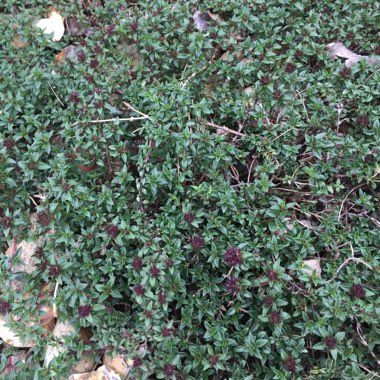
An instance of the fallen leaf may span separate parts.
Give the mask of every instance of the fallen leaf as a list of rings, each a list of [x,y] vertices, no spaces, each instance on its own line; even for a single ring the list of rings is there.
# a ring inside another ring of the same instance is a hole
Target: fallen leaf
[[[91,338],[93,335],[91,329],[87,327],[81,327],[79,331],[81,339],[83,340],[85,344],[87,344],[89,343]]]
[[[121,380],[120,376],[107,367],[103,365],[103,366],[99,367],[97,371],[89,372],[81,374],[74,374],[69,377],[69,380]]]
[[[305,227],[312,230],[316,230],[318,227],[312,225],[310,221],[308,220],[298,220],[299,223]]]
[[[65,59],[73,60],[77,60],[78,58],[78,54],[83,50],[79,47],[75,47],[74,45],[67,45],[62,51],[56,55],[55,60],[55,64],[60,64]]]
[[[103,360],[103,364],[110,368],[111,369],[118,374],[125,377],[129,375],[128,374],[130,370],[133,365],[133,360],[129,360],[123,355],[118,354],[114,357],[113,357],[109,354],[112,352],[108,349],[105,353]]]
[[[26,42],[22,40],[22,38],[20,34],[15,34],[15,35],[11,43],[13,47],[18,48],[24,48],[27,44]]]
[[[303,272],[311,276],[313,275],[313,272],[316,272],[316,274],[320,279],[322,272],[320,264],[320,259],[311,259],[309,260],[304,260],[303,263],[303,269],[302,267]]]
[[[196,11],[193,15],[193,19],[196,27],[199,31],[204,31],[208,29],[210,25],[210,21],[212,20],[211,14],[210,12],[206,12],[202,13],[200,11]]]
[[[331,43],[325,46],[331,58],[335,59],[339,57],[346,59],[345,64],[346,68],[350,68],[361,60],[366,60],[368,64],[372,65],[378,63],[380,63],[380,59],[376,57],[372,57],[360,55],[353,52],[347,48],[345,46],[342,42],[334,42],[336,43]]]
[[[48,18],[41,19],[37,22],[36,26],[41,29],[42,29],[45,34],[53,34],[53,36],[52,40],[55,41],[60,41],[62,38],[65,30],[64,23],[64,19],[54,8],[50,13]]]
[[[96,363],[93,357],[89,354],[83,353],[79,361],[70,368],[70,373],[73,374],[80,374],[87,373],[93,369],[96,365]]]
[[[74,335],[75,333],[75,328],[69,323],[65,321],[65,322],[58,321],[53,331],[53,336],[62,342],[64,341],[64,337],[67,336]]]
[[[66,22],[66,24],[67,30],[70,35],[77,36],[82,34],[82,29],[80,24],[78,20],[74,17],[70,17],[65,20]]]

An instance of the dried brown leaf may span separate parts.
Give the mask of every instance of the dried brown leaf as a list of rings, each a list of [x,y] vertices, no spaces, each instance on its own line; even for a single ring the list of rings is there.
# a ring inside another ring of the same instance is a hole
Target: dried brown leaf
[[[322,272],[320,264],[320,259],[311,259],[309,260],[304,260],[303,263],[303,272],[309,275],[310,276],[312,276],[313,272],[316,272],[317,275],[320,279]]]
[[[353,52],[347,48],[345,46],[342,42],[329,43],[326,47],[331,58],[335,59],[339,57],[346,59],[345,64],[346,68],[350,68],[356,64],[361,60],[366,60],[369,65],[374,65],[372,64],[380,63],[380,59],[376,57],[370,56],[365,56],[357,54]]]
[[[64,24],[64,18],[53,8],[49,14],[48,18],[41,19],[37,22],[36,26],[41,29],[42,29],[45,34],[53,34],[52,40],[55,41],[60,41],[62,38],[64,34],[65,29]]]

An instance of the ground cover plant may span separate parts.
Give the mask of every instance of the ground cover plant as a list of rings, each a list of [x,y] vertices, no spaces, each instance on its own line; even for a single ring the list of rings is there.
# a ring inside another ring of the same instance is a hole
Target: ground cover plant
[[[96,0],[75,1],[5,0],[0,6],[0,234],[1,271],[0,312],[18,334],[36,342],[31,348],[22,348],[26,359],[14,364],[11,359],[19,349],[2,342],[1,369],[8,379],[64,379],[83,354],[91,354],[100,365],[106,349],[124,356],[129,364],[129,379],[371,379],[379,376],[379,239],[380,139],[379,104],[380,95],[379,44],[380,3],[376,1],[195,1],[154,1]],[[64,352],[44,367],[46,346],[58,340],[40,325],[41,305],[55,305],[58,321],[69,321],[76,330],[91,332],[85,339],[80,332],[66,339]],[[66,19],[63,37],[44,34],[35,22],[47,16],[51,5]],[[28,238],[38,242],[31,271],[12,272],[22,253],[15,244]],[[21,287],[8,286],[18,280]]]

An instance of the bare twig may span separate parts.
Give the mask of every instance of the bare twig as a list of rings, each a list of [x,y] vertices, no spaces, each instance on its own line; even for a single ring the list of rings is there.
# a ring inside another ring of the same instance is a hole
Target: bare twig
[[[310,120],[307,109],[305,103],[304,99],[302,95],[299,91],[297,91],[299,98],[300,99],[304,109],[305,110],[306,118],[307,121],[310,122]]]
[[[202,67],[202,68],[197,71],[193,73],[182,83],[182,87],[185,87],[189,81],[193,78],[198,74],[207,68],[207,67],[209,63],[208,63]]]
[[[374,269],[367,263],[363,260],[359,258],[353,257],[349,257],[351,258],[346,259],[338,268],[336,272],[331,279],[326,282],[328,283],[334,280],[338,275],[341,270],[352,261],[357,262],[355,263],[360,263],[364,265],[368,268],[372,270]]]
[[[136,109],[131,105],[128,103],[124,101],[123,104],[130,109],[144,117],[146,119],[152,120],[152,118],[148,115]]]
[[[359,367],[363,369],[367,372],[372,376],[370,379],[370,380],[374,378],[380,378],[380,375],[375,373],[375,372],[372,371],[362,365],[358,363],[356,363]]]
[[[375,354],[370,348],[368,343],[365,339],[362,333],[361,325],[357,318],[358,317],[355,317],[356,323],[356,330],[358,335],[360,339],[362,344],[367,348],[369,352],[376,362],[377,365],[380,366],[380,361]]]
[[[53,313],[56,318],[57,316],[57,312],[56,299],[58,291],[59,284],[57,281],[56,283],[53,296],[54,301],[53,304]]]
[[[224,131],[224,132],[236,135],[236,136],[245,137],[245,134],[239,132],[231,129],[224,126],[221,126],[216,124],[212,122],[209,122],[205,121],[205,124],[214,128]]]
[[[71,125],[74,126],[79,124],[90,123],[92,124],[103,123],[104,123],[120,121],[131,121],[147,119],[147,117],[143,116],[141,117],[137,117],[121,118],[103,119],[97,120],[79,121],[78,121]]]
[[[351,189],[343,200],[341,205],[340,208],[338,215],[338,222],[341,218],[341,215],[343,210],[344,204],[348,198],[354,191],[363,186],[367,184],[361,184],[356,186],[352,189]]]
[[[252,171],[253,173],[253,166],[255,163],[257,158],[255,155],[254,158],[253,156],[249,165],[247,165],[248,173],[247,180],[247,184],[250,183],[251,177]]]
[[[78,121],[71,126],[74,126],[80,124],[89,123],[93,124],[104,123],[120,121],[131,121],[142,120],[147,119],[152,120],[150,116],[134,108],[133,106],[126,102],[123,102],[124,105],[130,109],[142,116],[137,117],[119,118],[119,117],[107,119],[102,119],[83,121]]]
[[[65,105],[64,104],[56,93],[54,89],[50,83],[49,82],[49,86],[52,91],[57,99],[60,103],[62,106],[63,107],[65,108]]]
[[[273,141],[277,140],[278,139],[292,130],[296,128],[293,127],[291,128],[290,128],[284,132],[282,133],[272,140]]]
[[[215,51],[211,59],[202,67],[198,70],[194,72],[182,83],[182,87],[185,87],[189,81],[195,77],[198,74],[206,69],[214,60],[216,56],[217,52],[218,51]]]

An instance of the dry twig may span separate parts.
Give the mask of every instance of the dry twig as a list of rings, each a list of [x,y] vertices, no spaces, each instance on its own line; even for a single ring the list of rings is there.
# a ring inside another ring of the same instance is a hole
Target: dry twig
[[[216,124],[212,122],[209,122],[205,121],[205,124],[212,127],[220,130],[225,132],[226,133],[234,134],[234,135],[242,137],[245,137],[245,134],[242,133],[231,129],[224,126],[221,126]]]
[[[126,102],[122,103],[130,109],[142,116],[137,117],[119,118],[119,117],[107,119],[102,119],[83,121],[79,121],[75,122],[72,126],[85,123],[97,124],[98,123],[104,123],[120,121],[131,121],[142,120],[147,119],[152,120],[150,116],[134,108],[133,106]]]
[[[380,367],[380,361],[375,354],[370,348],[368,343],[365,339],[362,333],[361,325],[357,318],[355,316],[356,324],[356,330],[361,342],[368,350],[371,355],[374,359],[378,367],[379,365]]]
[[[352,246],[350,243],[351,253],[352,251],[352,256],[345,260],[338,268],[336,272],[331,279],[327,281],[327,283],[331,282],[337,277],[339,273],[350,261],[354,261],[354,262],[363,264],[364,265],[368,268],[372,270],[374,269],[367,263],[363,260],[364,259],[354,257],[354,251]]]

